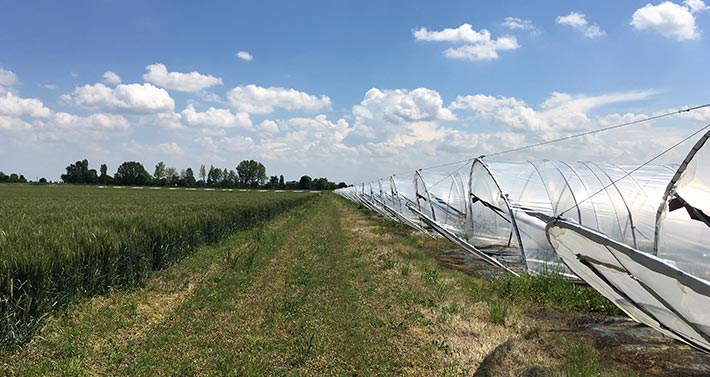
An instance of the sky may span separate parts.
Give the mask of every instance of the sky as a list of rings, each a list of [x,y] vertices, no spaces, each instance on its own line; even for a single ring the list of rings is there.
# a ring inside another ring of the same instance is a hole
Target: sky
[[[135,0],[39,1],[0,1],[0,171],[57,180],[68,164],[87,158],[93,169],[105,162],[111,174],[122,161],[141,161],[150,173],[159,161],[179,170],[204,165],[232,169],[244,158],[263,162],[269,175],[285,175],[287,180],[307,175],[354,183],[510,149],[710,102],[710,42],[710,8],[702,1],[475,1],[139,1]],[[624,164],[642,163],[710,122],[710,109],[705,109],[498,157],[506,160],[537,159],[587,160]],[[685,143],[653,163],[678,163],[691,146]]]

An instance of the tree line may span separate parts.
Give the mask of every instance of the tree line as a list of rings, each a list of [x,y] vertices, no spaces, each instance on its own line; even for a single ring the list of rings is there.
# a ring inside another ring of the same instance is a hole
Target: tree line
[[[175,168],[166,166],[163,161],[156,164],[151,175],[140,162],[132,161],[122,162],[112,176],[108,174],[108,168],[106,164],[101,164],[98,170],[89,168],[89,161],[85,159],[66,166],[66,174],[62,174],[61,178],[64,183],[77,184],[131,185],[140,186],[146,185],[155,186],[190,187],[233,188],[292,189],[331,190],[348,186],[345,182],[335,183],[330,181],[326,178],[312,178],[306,175],[302,176],[299,181],[285,181],[283,175],[267,176],[265,166],[260,162],[253,160],[243,160],[234,169],[220,168],[211,165],[208,169],[205,165],[201,165],[196,175],[192,168],[186,168],[179,171]]]
[[[4,172],[0,171],[0,183],[26,183],[27,179],[23,175],[19,175],[16,173],[12,173],[9,175],[5,174]]]

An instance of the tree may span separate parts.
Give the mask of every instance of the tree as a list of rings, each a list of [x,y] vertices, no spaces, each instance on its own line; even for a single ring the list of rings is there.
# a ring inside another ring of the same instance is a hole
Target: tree
[[[348,187],[346,183],[345,182],[341,182],[337,184],[336,188],[341,189],[339,188],[344,188]]]
[[[67,173],[60,176],[65,183],[85,184],[87,183],[92,184],[98,182],[98,177],[97,173],[95,169],[89,169],[89,165],[88,160],[84,159],[68,166],[66,168]]]
[[[305,175],[300,178],[298,187],[301,189],[309,189],[311,185],[312,179],[310,176]]]
[[[141,163],[133,161],[122,163],[118,168],[113,180],[118,184],[131,185],[144,185],[150,181],[150,175]]]
[[[211,165],[208,174],[207,182],[207,186],[215,186],[219,184],[222,180],[222,170]]]
[[[190,187],[194,186],[196,182],[192,168],[188,168],[181,174],[181,178],[185,186]]]
[[[167,167],[165,171],[165,177],[164,179],[168,185],[172,186],[176,186],[179,184],[180,176],[176,168],[171,167]]]
[[[204,184],[206,182],[206,178],[207,174],[206,169],[204,164],[202,164],[199,171],[199,176],[201,179]]]
[[[165,164],[161,160],[155,167],[154,173],[153,176],[158,181],[164,178],[165,178],[166,172],[166,168]]]
[[[107,174],[107,165],[103,163],[100,167],[100,175],[98,178],[98,182],[102,184],[108,184],[112,182],[112,177]]]
[[[281,175],[279,177],[278,187],[281,188],[285,188],[284,177],[285,176]]]
[[[264,165],[254,160],[242,160],[236,168],[240,184],[245,187],[255,187],[264,183],[267,177],[266,174],[266,169]]]
[[[9,180],[9,176],[8,176],[4,173],[0,171],[0,182],[7,182]]]
[[[269,180],[269,188],[271,188],[273,189],[278,187],[279,179],[279,177],[277,176],[271,176]]]
[[[43,177],[39,179],[39,183],[46,184],[47,182],[46,178]]]

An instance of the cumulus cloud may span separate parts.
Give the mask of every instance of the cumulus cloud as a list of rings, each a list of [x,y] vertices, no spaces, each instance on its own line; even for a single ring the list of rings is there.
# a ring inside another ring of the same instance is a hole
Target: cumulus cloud
[[[0,131],[17,131],[28,130],[32,128],[32,125],[24,120],[13,117],[0,115]]]
[[[697,29],[693,13],[707,9],[703,1],[694,0],[684,2],[685,6],[667,1],[661,3],[657,5],[648,4],[643,7],[636,10],[632,16],[631,25],[638,30],[652,30],[659,33],[665,37],[677,40],[690,40],[699,38],[700,34]]]
[[[702,0],[686,0],[682,3],[685,5],[692,11],[690,12],[698,12],[710,9]]]
[[[244,51],[239,51],[236,53],[236,57],[242,60],[247,61],[252,61],[253,59],[253,55],[248,52]]]
[[[17,77],[12,71],[6,70],[0,66],[0,95],[12,91],[12,87],[19,83],[19,81]]]
[[[375,119],[380,117],[391,123],[399,123],[411,121],[442,120],[455,120],[454,116],[448,109],[443,107],[443,102],[440,95],[437,91],[426,88],[418,88],[410,91],[405,89],[387,90],[381,90],[377,88],[371,88],[366,93],[360,104],[354,107],[353,112],[356,116],[365,119]]]
[[[153,144],[145,144],[132,140],[127,143],[123,144],[123,148],[129,152],[141,156],[143,156],[147,154],[153,156],[173,156],[182,155],[184,152],[182,148],[176,142]]]
[[[147,72],[143,76],[144,80],[167,89],[184,92],[198,92],[209,87],[217,85],[222,85],[222,79],[216,77],[195,72],[184,73],[178,72],[169,72],[164,64],[153,64],[146,67]]]
[[[266,114],[274,112],[276,108],[280,108],[291,111],[296,110],[316,111],[330,107],[331,101],[329,97],[324,95],[319,97],[293,89],[289,89],[280,87],[262,87],[254,85],[237,86],[229,91],[227,95],[230,103],[237,111],[258,114]]]
[[[556,19],[556,23],[570,26],[579,31],[582,32],[585,37],[590,38],[595,38],[604,36],[607,33],[601,29],[598,25],[594,24],[589,24],[586,19],[586,15],[581,13],[575,12],[570,12],[570,14],[563,16],[558,16]]]
[[[15,117],[25,117],[23,116],[38,118],[46,118],[50,116],[51,112],[40,100],[32,98],[21,98],[10,92],[6,92],[4,96],[0,94],[0,115],[5,115]]]
[[[121,84],[121,79],[119,75],[111,71],[107,71],[102,76],[104,80],[103,81],[104,83],[110,85],[114,85]]]
[[[51,121],[51,124],[63,128],[79,130],[113,131],[120,131],[129,129],[131,124],[122,116],[115,114],[111,114],[97,113],[84,117],[66,113],[60,112],[55,114]]]
[[[591,124],[587,113],[591,110],[609,104],[646,99],[654,93],[649,91],[631,91],[633,92],[614,93],[595,96],[572,95],[564,93],[554,92],[537,110],[527,104],[523,101],[512,97],[496,97],[480,94],[457,97],[448,108],[455,110],[465,110],[471,112],[477,120],[496,126],[511,130],[520,130],[532,132],[542,132],[551,133],[568,130],[576,130],[588,128]]]
[[[174,101],[165,89],[159,88],[147,83],[141,84],[119,84],[114,89],[100,83],[92,85],[85,85],[77,88],[70,94],[63,95],[62,99],[67,102],[90,109],[98,110],[103,112],[122,113],[144,114],[173,111],[175,106]]]
[[[3,69],[5,68],[0,67],[0,86],[4,86],[8,87],[13,86],[18,83],[18,81],[17,76],[11,71]]]
[[[234,114],[229,109],[220,109],[212,107],[203,112],[198,112],[191,103],[180,113],[182,121],[189,126],[212,128],[233,128],[252,129],[252,123],[248,113],[242,112]]]
[[[474,61],[483,60],[494,60],[500,57],[497,51],[513,50],[519,48],[516,37],[510,36],[503,36],[493,40],[489,31],[483,28],[480,32],[473,29],[471,25],[466,23],[456,28],[448,28],[438,31],[431,31],[424,27],[413,31],[414,38],[419,41],[447,42],[461,45],[463,46],[447,48],[444,52],[444,56],[455,59],[461,59]]]
[[[279,128],[277,123],[275,121],[271,120],[265,120],[257,124],[256,128],[260,133],[267,134],[274,134],[279,132]]]
[[[540,29],[535,26],[531,20],[529,20],[513,17],[506,17],[502,23],[503,26],[511,30],[516,30],[529,31],[530,35],[535,36],[540,35]]]

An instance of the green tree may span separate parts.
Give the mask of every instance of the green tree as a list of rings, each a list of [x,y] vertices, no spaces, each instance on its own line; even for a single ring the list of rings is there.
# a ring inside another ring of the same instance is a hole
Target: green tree
[[[165,164],[161,160],[155,167],[154,173],[153,175],[154,179],[159,181],[160,180],[164,178],[165,178],[166,172],[166,168]]]
[[[118,184],[129,185],[144,185],[150,181],[150,175],[141,163],[133,161],[122,163],[118,168],[113,180]]]
[[[305,175],[300,178],[298,187],[301,189],[309,189],[311,185],[312,179],[310,176]]]
[[[182,179],[184,185],[188,187],[192,187],[194,186],[196,182],[193,171],[191,168],[186,168],[182,174],[181,172],[181,181]]]
[[[271,188],[273,189],[278,187],[279,181],[279,177],[277,176],[271,176],[269,180],[269,188]]]
[[[267,177],[266,174],[266,169],[264,165],[254,160],[242,160],[236,168],[240,184],[245,187],[255,187],[265,182]]]
[[[170,167],[169,167],[165,169],[165,175],[164,179],[167,185],[172,186],[176,186],[179,184],[180,176],[176,168]]]
[[[203,183],[207,182],[206,181],[207,174],[206,169],[204,164],[200,165],[199,176]]]
[[[282,175],[280,175],[279,178],[278,187],[281,188],[285,188],[284,176]]]
[[[100,167],[100,175],[98,178],[98,182],[102,184],[107,184],[111,183],[112,179],[112,177],[107,174],[107,169],[108,169],[106,164],[102,164]]]
[[[207,186],[216,186],[220,184],[222,180],[222,170],[211,165],[208,174],[207,182]]]
[[[62,180],[66,183],[83,184],[91,184],[98,183],[98,177],[97,173],[95,169],[89,169],[89,163],[87,159],[84,159],[66,167],[66,174],[61,175]]]

